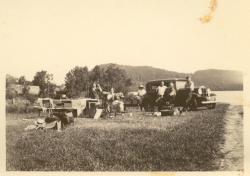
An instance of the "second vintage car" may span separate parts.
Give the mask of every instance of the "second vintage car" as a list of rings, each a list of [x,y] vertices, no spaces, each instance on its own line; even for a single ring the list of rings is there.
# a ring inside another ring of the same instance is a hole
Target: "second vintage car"
[[[184,78],[176,78],[172,79],[161,79],[150,81],[146,84],[146,92],[147,92],[143,100],[143,106],[146,111],[154,111],[154,107],[158,105],[156,104],[155,100],[157,99],[157,93],[156,91],[157,87],[161,84],[162,80],[167,88],[171,82],[172,84],[173,82],[176,92],[176,96],[174,101],[170,106],[169,102],[163,102],[163,105],[161,110],[167,109],[172,106],[175,107],[183,107],[185,104],[186,95],[187,95],[185,87],[186,79]],[[196,87],[192,93],[192,97],[190,105],[189,109],[190,108],[191,110],[195,110],[199,107],[202,107],[215,108],[216,104],[216,94],[212,93],[212,91],[208,88],[204,86],[198,86],[200,87]]]

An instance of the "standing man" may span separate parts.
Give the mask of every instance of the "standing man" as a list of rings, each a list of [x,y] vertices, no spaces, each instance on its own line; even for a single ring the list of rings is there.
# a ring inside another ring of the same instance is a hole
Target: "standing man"
[[[160,110],[162,105],[162,101],[166,90],[168,88],[164,85],[164,81],[162,81],[160,85],[161,86],[158,86],[156,90],[157,96],[158,97],[155,101],[157,105],[158,103],[158,110]]]
[[[163,98],[165,91],[167,88],[165,85],[164,81],[161,81],[160,87],[159,85],[156,90],[156,91],[159,98]]]
[[[143,98],[146,93],[146,90],[145,90],[143,85],[140,85],[138,88],[136,99],[137,99],[137,102],[142,112],[142,104]]]
[[[175,99],[176,95],[176,91],[174,85],[174,83],[170,82],[168,88],[167,88],[164,96],[166,97],[164,97],[166,100],[167,101],[171,104],[174,104]]]
[[[190,106],[192,98],[192,93],[194,90],[194,84],[192,80],[191,81],[191,77],[187,76],[186,79],[185,87],[186,91],[186,96],[184,110],[187,111],[189,106]]]
[[[144,96],[146,94],[146,90],[145,90],[143,85],[140,85],[138,88],[137,95],[140,97]]]

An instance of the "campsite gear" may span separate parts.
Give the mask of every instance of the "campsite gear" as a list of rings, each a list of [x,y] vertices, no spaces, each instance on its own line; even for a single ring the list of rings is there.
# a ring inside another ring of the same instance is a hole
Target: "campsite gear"
[[[181,115],[181,109],[179,108],[174,108],[173,115],[178,116],[176,115]]]
[[[161,112],[154,112],[153,115],[158,117],[161,116]]]
[[[161,112],[161,116],[169,116],[174,115],[174,111],[172,110],[165,109],[160,111]]]
[[[42,119],[40,118],[35,121],[35,125],[30,125],[25,128],[25,130],[40,129],[58,129],[56,130],[61,131],[64,126],[70,124],[70,123],[74,123],[74,118],[72,113],[58,112],[56,112],[52,115],[54,116],[47,117],[44,119]]]
[[[35,125],[31,125],[27,126],[24,130],[26,131],[36,129],[38,127]]]
[[[111,106],[113,107],[111,108],[113,112],[117,113],[122,112],[124,112],[124,103],[123,102],[119,100],[114,100],[116,101],[113,101]]]
[[[28,94],[33,95],[39,95],[40,91],[40,87],[38,86],[28,86],[27,89]]]
[[[94,119],[99,119],[102,113],[103,109],[96,109],[96,112],[94,116]]]
[[[96,110],[98,106],[98,100],[93,99],[91,100],[86,101],[86,107],[83,112],[83,116],[89,118],[94,118],[94,116],[96,112]]]
[[[45,125],[45,120],[43,119],[38,119],[35,121],[35,125],[38,127],[35,129],[41,129],[45,128],[46,124]]]
[[[89,118],[94,118],[95,114],[96,114],[96,110],[97,108],[95,103],[90,103],[89,107],[90,105],[89,112],[88,114],[87,114]]]
[[[60,112],[53,114],[53,117],[47,117],[45,120],[47,119],[47,121],[51,119],[53,121],[54,118],[54,121],[61,121],[62,123],[62,127],[66,126],[64,125],[70,125],[68,124],[74,123],[74,118],[72,113]]]
[[[114,89],[112,88],[111,87],[111,92],[107,92],[103,91],[103,101],[102,107],[104,108],[103,113],[103,115],[107,117],[111,117],[111,113],[115,113],[114,114],[115,117],[117,113],[124,112],[125,110],[125,106],[123,101],[124,97],[124,94],[120,92],[118,93],[114,93]]]
[[[85,109],[89,109],[89,106],[90,102],[95,102],[97,105],[99,101],[100,100],[88,98],[72,99],[60,99],[42,98],[38,98],[36,106],[33,106],[39,110],[39,117],[41,114],[41,112],[46,113],[47,116],[51,116],[56,113],[61,112],[65,113],[72,112],[74,117],[78,117],[86,114],[83,114]]]
[[[50,129],[55,127],[56,125],[56,121],[50,122],[51,123],[46,123],[45,119],[38,119],[36,120],[34,125],[30,125],[28,126],[24,129],[25,131],[30,130],[37,129],[35,130],[40,129]]]

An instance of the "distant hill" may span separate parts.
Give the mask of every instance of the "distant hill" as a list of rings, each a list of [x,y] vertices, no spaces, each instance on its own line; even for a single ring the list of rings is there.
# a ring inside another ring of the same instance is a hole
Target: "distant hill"
[[[229,70],[207,69],[209,70],[200,70],[195,72],[192,77],[195,82],[196,85],[204,85],[209,87],[213,90],[243,90],[243,76],[242,72],[238,71]]]
[[[122,65],[114,64],[118,67],[125,70],[128,76],[132,79],[133,85],[132,87],[131,85],[131,90],[136,90],[138,85],[141,84],[145,84],[147,81],[156,79],[169,78],[183,78],[187,75],[190,75],[195,83],[196,86],[204,85],[212,89],[213,90],[243,90],[243,76],[242,72],[238,71],[228,70],[210,69],[206,70],[199,70],[194,73],[183,73],[166,70],[152,67],[150,66],[134,66]],[[106,67],[111,64],[102,64],[101,67],[106,68]]]

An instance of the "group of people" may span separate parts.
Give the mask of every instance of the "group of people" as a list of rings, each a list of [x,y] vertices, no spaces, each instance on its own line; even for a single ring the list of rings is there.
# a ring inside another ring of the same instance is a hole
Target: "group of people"
[[[122,101],[123,95],[123,93],[115,93],[115,90],[112,86],[110,90],[111,91],[103,91],[99,83],[94,82],[91,89],[90,93],[90,97],[94,99],[98,99],[100,100],[103,107],[107,112],[123,112],[124,110],[124,102]]]
[[[175,101],[176,93],[176,91],[175,86],[173,82],[169,82],[167,86],[165,84],[163,80],[158,87],[157,86],[156,91],[157,97],[155,101],[156,105],[158,105],[159,109],[160,109],[163,103],[163,102],[167,102],[171,105],[173,105]],[[191,77],[187,76],[186,79],[185,87],[186,91],[186,95],[185,99],[184,110],[187,110],[190,105],[192,98],[192,93],[194,89],[194,83],[191,79]],[[137,96],[138,106],[139,104],[142,111],[142,104],[143,98],[146,93],[146,90],[145,90],[143,85],[140,85],[138,89]]]
[[[176,91],[173,83],[171,81],[168,86],[165,86],[165,84],[162,80],[160,87],[159,85],[156,90],[157,95],[157,99],[155,101],[157,104],[160,100],[164,99],[167,100],[167,101],[172,103],[173,102],[176,95]]]
[[[115,91],[113,87],[111,88],[109,92],[103,91],[99,83],[94,82],[90,92],[90,97],[94,99],[97,99],[102,100],[102,103],[108,111],[112,111],[112,107],[114,107],[114,105],[118,106],[120,110],[118,111],[124,111],[124,103],[122,100],[124,97],[122,93],[115,93]],[[168,102],[169,105],[174,105],[175,102],[176,92],[175,86],[173,82],[169,82],[166,86],[164,81],[162,81],[158,87],[156,89],[157,99],[156,97],[155,103],[160,109],[164,102]],[[184,110],[187,110],[190,105],[192,98],[192,93],[194,89],[194,84],[192,80],[191,81],[191,77],[187,76],[185,85],[186,93],[184,106]],[[139,85],[136,97],[137,99],[138,104],[142,110],[143,107],[142,104],[143,99],[146,94],[146,91],[143,85]]]

